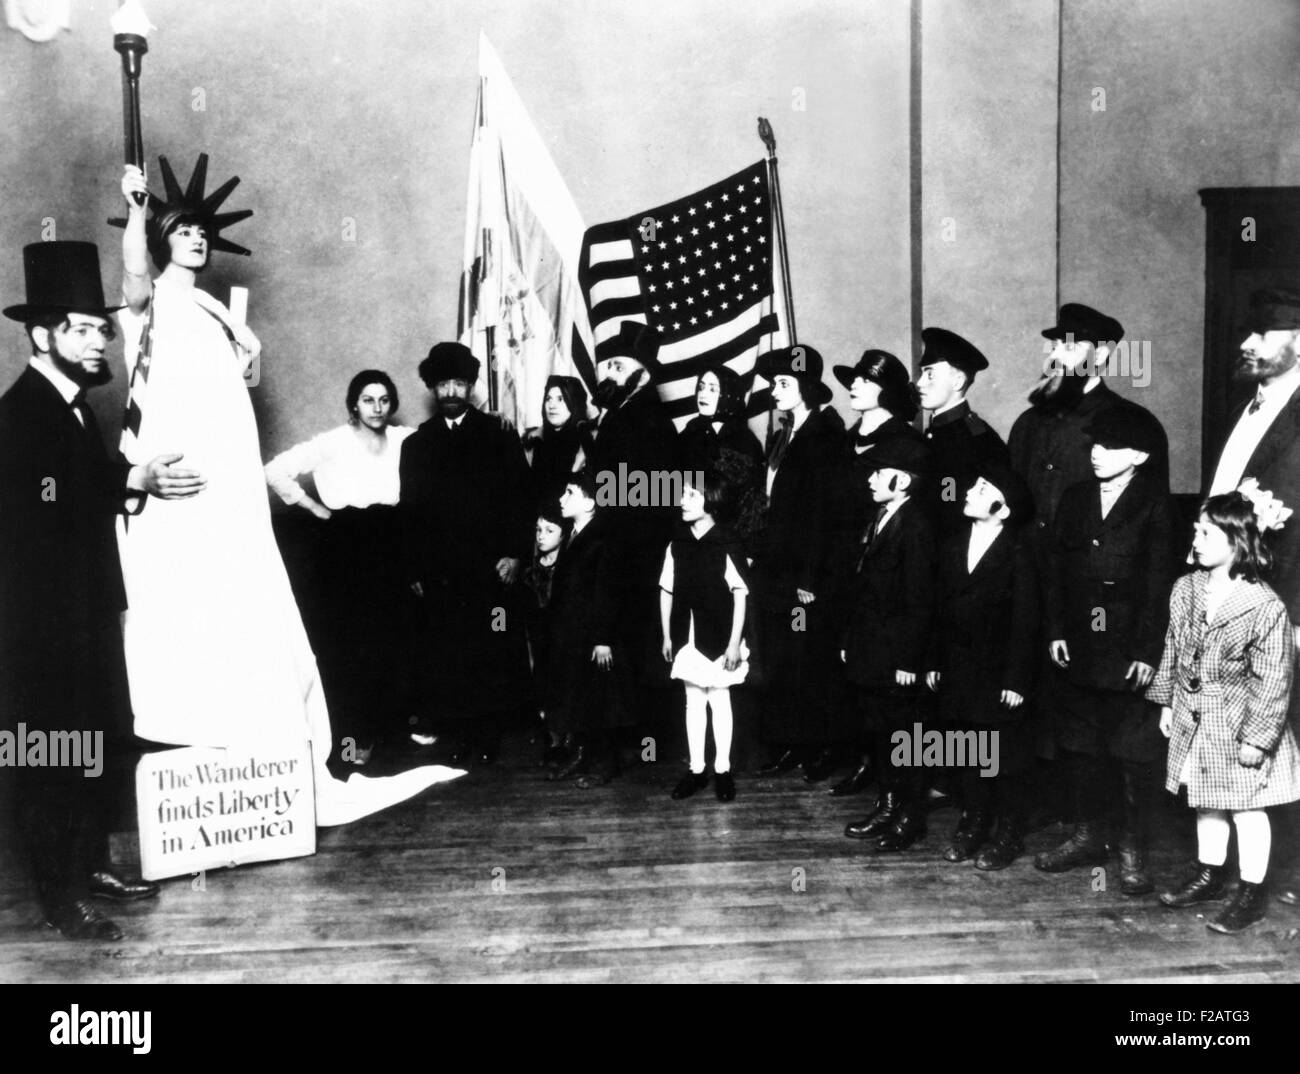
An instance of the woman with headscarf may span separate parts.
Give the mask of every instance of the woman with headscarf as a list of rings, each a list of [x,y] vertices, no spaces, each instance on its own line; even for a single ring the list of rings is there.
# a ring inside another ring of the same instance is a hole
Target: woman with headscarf
[[[573,376],[551,375],[546,382],[540,433],[534,435],[531,463],[535,507],[540,507],[558,499],[574,467],[583,439],[583,424],[586,420],[588,393],[581,380]]]

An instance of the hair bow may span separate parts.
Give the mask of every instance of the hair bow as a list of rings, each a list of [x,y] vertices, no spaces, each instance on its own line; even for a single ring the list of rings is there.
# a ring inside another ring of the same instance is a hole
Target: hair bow
[[[1281,529],[1293,513],[1293,509],[1289,508],[1269,491],[1260,489],[1258,479],[1252,477],[1242,482],[1236,491],[1250,502],[1259,527],[1262,532]]]

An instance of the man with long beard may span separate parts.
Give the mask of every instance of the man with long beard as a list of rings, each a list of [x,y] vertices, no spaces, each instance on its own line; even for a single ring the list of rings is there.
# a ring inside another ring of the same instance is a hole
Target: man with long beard
[[[1027,482],[1034,499],[1034,515],[1027,528],[1027,538],[1036,553],[1055,516],[1064,489],[1094,477],[1090,457],[1092,442],[1087,432],[1090,422],[1113,409],[1141,412],[1138,419],[1149,418],[1148,427],[1159,431],[1158,445],[1144,466],[1145,478],[1162,491],[1168,492],[1168,442],[1164,430],[1144,408],[1112,391],[1105,381],[1105,372],[1124,331],[1120,321],[1079,302],[1061,305],[1055,324],[1040,333],[1051,344],[1042,378],[1029,395],[1031,406],[1016,419],[1008,440],[1011,467]],[[1037,751],[1044,764],[1037,773],[1038,791],[1032,797],[1039,809],[1028,821],[1030,831],[1043,826],[1061,813],[1060,794],[1061,781],[1050,765],[1057,757],[1057,701],[1052,688],[1058,678],[1047,657],[1048,638],[1042,638],[1042,655],[1034,723]],[[1040,573],[1045,568],[1038,554]]]
[[[1235,490],[1243,480],[1253,478],[1287,506],[1300,511],[1300,364],[1297,360],[1297,347],[1300,340],[1300,291],[1279,289],[1258,290],[1252,297],[1236,375],[1255,389],[1232,414],[1230,431],[1221,449],[1206,495],[1211,496]],[[1266,580],[1286,604],[1297,638],[1300,642],[1300,527],[1298,514],[1279,531],[1270,533],[1273,568]],[[1277,898],[1291,905],[1300,905],[1300,812],[1293,806],[1279,808],[1279,833],[1283,860],[1278,875]],[[1300,689],[1293,689],[1290,716],[1294,726],[1300,718]]]

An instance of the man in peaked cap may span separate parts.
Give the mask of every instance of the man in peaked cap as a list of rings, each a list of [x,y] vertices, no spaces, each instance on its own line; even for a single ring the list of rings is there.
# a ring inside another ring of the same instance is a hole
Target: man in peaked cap
[[[1300,289],[1270,288],[1254,292],[1241,331],[1242,339],[1237,378],[1251,389],[1229,418],[1228,435],[1221,445],[1213,471],[1206,474],[1206,496],[1230,491],[1252,477],[1289,507],[1300,508],[1300,335]],[[1299,514],[1270,536],[1274,562],[1268,582],[1286,604],[1296,637],[1300,643],[1300,531]],[[1292,806],[1281,808],[1275,848],[1279,864],[1274,892],[1281,901],[1300,906],[1300,807]],[[1300,689],[1292,690],[1291,722],[1300,727]]]
[[[939,327],[927,327],[922,332],[923,351],[917,384],[922,407],[932,416],[926,436],[932,448],[934,460],[930,500],[934,506],[940,539],[947,538],[964,527],[963,505],[965,492],[978,475],[978,466],[986,460],[1007,461],[1007,448],[999,435],[970,409],[966,397],[977,373],[988,367],[988,360],[972,343],[955,333]]]
[[[521,705],[525,694],[527,663],[522,607],[514,582],[531,548],[534,523],[528,466],[517,432],[470,405],[470,392],[480,372],[478,359],[460,342],[439,342],[419,366],[419,375],[434,395],[435,413],[402,443],[399,468],[407,569],[427,613],[427,628],[420,644],[427,654],[423,699],[426,720],[452,733],[454,759],[491,763],[497,755],[501,721]]]
[[[25,325],[31,348],[26,369],[0,400],[0,726],[26,734],[75,736],[80,743],[95,742],[102,771],[92,771],[88,752],[78,768],[43,764],[15,768],[16,819],[47,923],[71,939],[116,941],[122,931],[96,909],[91,898],[134,900],[157,895],[156,884],[122,878],[110,865],[108,834],[120,804],[113,790],[121,763],[119,746],[133,726],[119,618],[126,605],[114,527],[116,514],[144,509],[144,492],[170,499],[192,497],[204,487],[200,475],[169,466],[181,456],[163,456],[136,467],[108,456],[85,393],[112,378],[104,350],[113,333],[101,283],[97,248],[91,243],[61,241],[33,244],[24,249],[27,302],[5,308],[4,315]]]

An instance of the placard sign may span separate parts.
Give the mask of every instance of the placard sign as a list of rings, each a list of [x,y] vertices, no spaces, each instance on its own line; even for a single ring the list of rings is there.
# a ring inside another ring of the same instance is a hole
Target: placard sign
[[[145,879],[154,880],[251,862],[283,859],[316,853],[314,786],[310,749],[306,741],[296,748],[282,745],[261,750],[184,747],[144,755],[137,768],[136,783],[139,818],[141,872]]]

